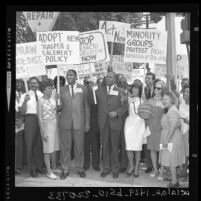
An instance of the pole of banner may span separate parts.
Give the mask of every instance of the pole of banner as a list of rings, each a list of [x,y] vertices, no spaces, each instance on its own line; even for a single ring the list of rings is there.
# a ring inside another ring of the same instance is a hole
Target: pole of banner
[[[144,68],[143,79],[143,85],[142,94],[144,94],[145,86],[145,82],[146,72],[146,68],[147,68],[146,64],[144,64]]]
[[[27,82],[27,78],[24,78],[23,81],[24,81],[26,94],[28,94],[28,87]]]
[[[58,66],[57,67],[57,93],[60,94],[60,70]],[[58,105],[60,105],[60,99],[58,99]]]
[[[113,54],[114,42],[111,42],[111,47],[110,60],[110,69],[108,70],[113,70],[112,66],[113,58]]]
[[[176,64],[176,47],[175,30],[175,25],[174,21],[176,14],[177,13],[167,13],[165,17],[166,27],[167,33],[168,31],[167,38],[167,59],[166,64],[167,70],[167,74],[173,76],[174,78],[174,82],[177,83],[177,79]],[[171,89],[169,80],[167,84],[169,90]]]

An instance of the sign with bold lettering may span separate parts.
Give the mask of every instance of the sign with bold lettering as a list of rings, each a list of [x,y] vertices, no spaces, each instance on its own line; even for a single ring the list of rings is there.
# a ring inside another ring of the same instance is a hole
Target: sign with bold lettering
[[[32,32],[36,32],[51,31],[58,17],[60,12],[23,12],[24,15],[32,31]]]
[[[80,62],[80,58],[79,37],[79,32],[75,31],[54,31],[50,32],[37,32],[37,40],[40,44],[42,48],[42,54],[45,60],[45,65],[56,65],[75,64],[79,64]]]
[[[130,82],[132,83],[135,82],[133,81],[137,79],[141,80],[142,84],[143,83],[144,77],[144,69],[133,69],[132,72],[132,74]]]
[[[45,75],[46,73],[46,71],[43,58],[42,55],[42,51],[40,46],[41,45],[36,42],[32,42],[28,43],[16,44],[16,77],[17,79],[22,78],[27,78],[32,76],[36,76]]]
[[[93,63],[99,61],[107,61],[109,60],[109,56],[107,43],[106,38],[104,31],[105,30],[94,30],[96,31],[92,31],[80,33],[79,37],[80,45],[80,63]]]
[[[148,63],[151,63],[166,64],[167,43],[167,32],[165,31],[154,30],[140,29],[127,29],[126,32],[125,50],[124,53],[124,62]]]
[[[125,43],[125,37],[126,29],[130,29],[130,24],[126,23],[119,22],[113,21],[99,21],[99,29],[104,29],[106,34],[107,40],[109,42]]]
[[[87,76],[91,76],[95,71],[94,67],[94,63],[90,63],[88,64],[72,65],[59,65],[57,66],[59,70],[61,76],[62,75],[66,77],[67,71],[70,69],[72,69],[76,71],[78,76],[78,80],[80,84],[82,81],[82,85],[83,83],[84,77]]]

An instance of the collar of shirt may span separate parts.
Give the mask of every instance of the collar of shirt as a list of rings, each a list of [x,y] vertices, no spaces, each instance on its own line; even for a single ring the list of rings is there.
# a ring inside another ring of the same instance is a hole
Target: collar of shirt
[[[114,85],[112,85],[109,91],[109,86],[107,84],[107,90],[108,94],[112,89],[113,91]]]

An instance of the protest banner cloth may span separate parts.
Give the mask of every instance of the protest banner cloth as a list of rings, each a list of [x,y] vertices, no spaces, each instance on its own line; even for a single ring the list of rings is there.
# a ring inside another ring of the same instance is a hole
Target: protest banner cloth
[[[60,13],[61,12],[23,12],[23,14],[29,25],[32,31],[33,32],[35,33],[36,32],[51,31]]]
[[[105,31],[106,36],[107,40],[107,42],[126,43],[125,42],[125,37],[126,29],[130,29],[130,25],[131,24],[127,23],[112,21],[99,21],[99,29],[104,29]]]
[[[151,63],[166,64],[167,43],[167,31],[163,31],[146,29],[127,29],[126,32],[125,48],[124,55],[124,62],[130,62],[147,63]]]
[[[80,59],[79,38],[79,32],[75,31],[53,31],[49,32],[37,32],[37,40],[40,44],[42,48],[42,55],[45,59],[45,65],[57,65],[74,64],[78,64],[80,63]]]
[[[28,78],[34,76],[46,75],[46,71],[43,58],[42,57],[42,51],[39,44],[36,42],[29,42],[31,43],[26,43],[16,44],[16,79],[24,78]]]
[[[80,48],[80,63],[92,63],[100,61],[107,61],[109,60],[109,56],[107,43],[105,34],[104,30],[93,30],[95,31],[84,32],[79,34]]]

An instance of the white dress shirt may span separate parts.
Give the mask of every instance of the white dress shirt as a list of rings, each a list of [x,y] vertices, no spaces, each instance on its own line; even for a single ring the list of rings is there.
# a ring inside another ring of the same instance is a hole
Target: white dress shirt
[[[76,82],[73,86],[74,94],[75,95],[76,90],[75,89],[77,88],[77,84]],[[69,85],[69,90],[72,98],[72,88],[70,84]]]
[[[30,95],[30,100],[27,101],[27,109],[26,114],[37,114],[37,102],[35,96],[35,94],[33,90],[29,90],[31,91],[28,91],[29,97]],[[21,107],[22,106],[25,99],[26,93],[22,95],[19,103],[19,107]],[[38,97],[38,99],[42,98],[43,97],[43,93],[38,90],[37,89],[36,93]]]

